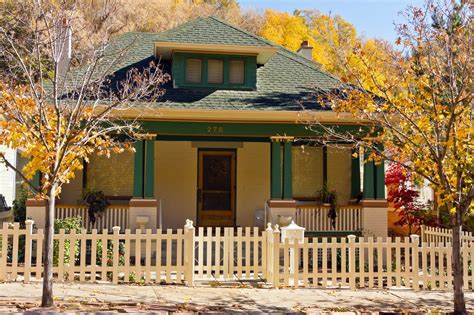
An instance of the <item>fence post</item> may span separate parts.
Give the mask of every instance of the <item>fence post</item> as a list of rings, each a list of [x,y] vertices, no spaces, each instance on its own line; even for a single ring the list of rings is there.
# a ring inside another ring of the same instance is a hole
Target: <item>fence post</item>
[[[271,255],[272,254],[270,245],[272,240],[271,238],[273,233],[273,229],[271,227],[271,223],[267,223],[267,227],[264,234],[266,236],[262,239],[262,243],[264,250],[265,248],[265,252],[264,254],[266,255],[265,259],[265,263],[262,267],[262,277],[268,281],[268,278],[272,271],[271,267],[272,262]]]
[[[195,251],[195,229],[191,220],[187,219],[184,228],[184,254],[185,276],[186,286],[194,286],[194,273]]]
[[[349,243],[349,258],[348,256],[349,262],[349,285],[351,289],[356,289],[356,257],[355,242],[356,236],[354,235],[349,235],[347,236]]]
[[[0,231],[1,240],[0,238],[1,245],[0,243],[1,247],[0,268],[0,281],[2,281],[6,278],[7,272],[7,264],[8,242],[8,225],[10,225],[6,222],[3,222],[3,225],[1,230]]]
[[[273,278],[272,282],[274,287],[278,287],[279,285],[280,273],[280,234],[279,225],[275,224],[273,232],[272,231],[273,237],[273,268],[272,266],[273,272]]]
[[[25,267],[24,276],[24,283],[29,283],[31,270],[32,248],[32,230],[34,221],[32,220],[26,220],[25,223],[25,244],[24,269]]]
[[[118,283],[118,279],[119,259],[119,252],[120,254],[119,247],[119,233],[121,228],[118,226],[114,226],[112,227],[113,233],[113,262],[112,260],[113,268],[113,272],[112,281],[115,285],[116,284]]]
[[[420,290],[419,289],[419,242],[420,238],[419,235],[414,234],[410,235],[412,251],[411,257],[412,255],[412,263],[413,289],[416,291]]]

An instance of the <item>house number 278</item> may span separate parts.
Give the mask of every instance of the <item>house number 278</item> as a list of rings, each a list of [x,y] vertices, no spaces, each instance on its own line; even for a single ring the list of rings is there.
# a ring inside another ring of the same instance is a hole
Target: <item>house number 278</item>
[[[209,133],[223,133],[224,131],[224,127],[220,126],[221,127],[217,126],[211,126],[207,127],[208,134]]]

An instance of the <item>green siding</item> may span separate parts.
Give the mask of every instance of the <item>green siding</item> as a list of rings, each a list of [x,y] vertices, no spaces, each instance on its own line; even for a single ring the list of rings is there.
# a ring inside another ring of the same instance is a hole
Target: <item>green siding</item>
[[[351,197],[355,199],[358,195],[360,191],[360,159],[358,154],[356,158],[352,157],[351,162]],[[353,153],[355,152],[354,150]]]
[[[284,145],[284,172],[283,179],[283,198],[286,199],[293,199],[292,184],[292,143],[290,142],[285,142]]]
[[[256,63],[256,56],[242,56],[238,55],[216,54],[188,53],[175,53],[173,57],[172,76],[177,87],[197,87],[231,89],[256,90],[256,72],[257,68]],[[208,59],[219,59],[224,61],[224,80],[222,84],[212,84],[207,82],[207,63]],[[229,60],[243,60],[245,65],[245,81],[243,85],[230,84],[229,79]],[[194,58],[201,59],[202,63],[201,68],[201,83],[194,83],[186,82],[185,78],[186,70],[186,58]]]
[[[282,199],[282,194],[281,159],[281,142],[272,142],[271,145],[271,199]]]
[[[144,196],[148,198],[154,198],[154,148],[155,140],[145,140],[145,179]]]
[[[133,193],[134,197],[138,197],[143,198],[144,194],[144,141],[137,141],[134,145],[135,149],[134,166],[134,188]]]

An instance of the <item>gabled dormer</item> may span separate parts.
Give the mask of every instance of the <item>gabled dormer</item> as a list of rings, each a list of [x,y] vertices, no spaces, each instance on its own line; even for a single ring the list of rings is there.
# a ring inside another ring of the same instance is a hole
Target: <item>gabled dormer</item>
[[[255,90],[257,82],[257,66],[265,64],[278,50],[275,46],[253,35],[226,23],[216,18],[200,18],[163,33],[155,44],[155,54],[160,58],[171,61],[173,83],[175,88],[205,88],[233,90]]]

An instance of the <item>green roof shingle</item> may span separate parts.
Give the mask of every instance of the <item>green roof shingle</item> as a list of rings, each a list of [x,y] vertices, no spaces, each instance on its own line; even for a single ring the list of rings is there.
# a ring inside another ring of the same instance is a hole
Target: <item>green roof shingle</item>
[[[173,88],[172,83],[165,84],[166,93],[160,101],[162,106],[172,108],[188,108],[258,110],[274,111],[287,110],[300,110],[302,104],[306,108],[315,110],[322,109],[318,104],[314,95],[315,91],[328,91],[339,87],[341,83],[338,79],[318,68],[314,63],[299,55],[286,49],[231,25],[215,17],[199,18],[162,33],[144,33],[136,32],[126,33],[114,39],[106,53],[111,58],[126,47],[126,53],[113,64],[111,68],[113,73],[123,72],[130,67],[154,59],[154,43],[158,41],[164,41],[186,43],[197,43],[276,47],[278,50],[265,65],[259,65],[257,72],[257,89],[253,91],[188,88]],[[162,66],[165,70],[170,71],[170,61],[162,61]]]

